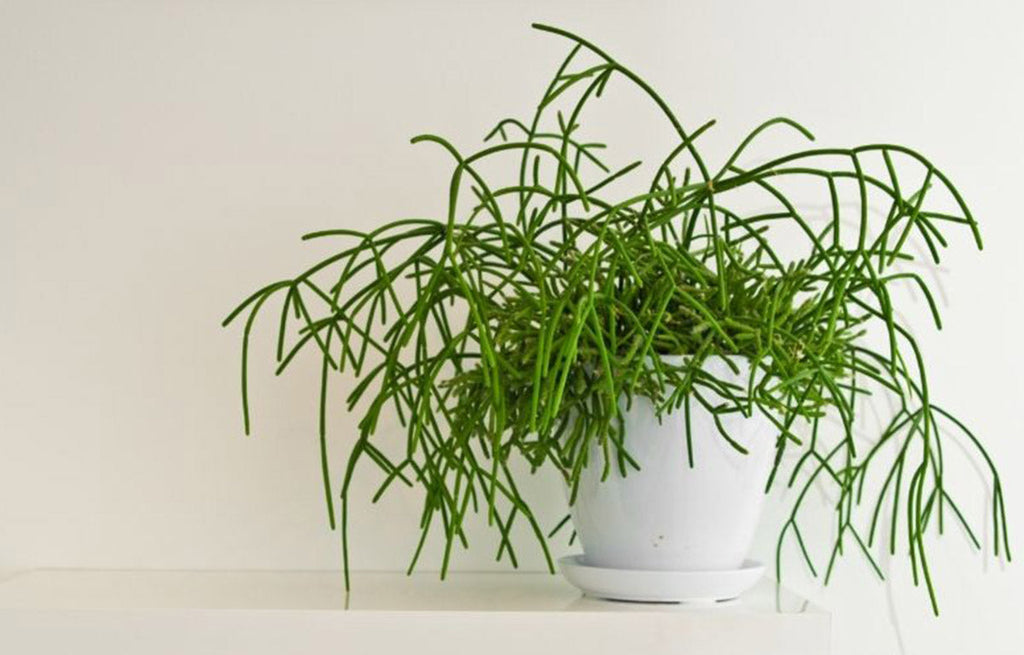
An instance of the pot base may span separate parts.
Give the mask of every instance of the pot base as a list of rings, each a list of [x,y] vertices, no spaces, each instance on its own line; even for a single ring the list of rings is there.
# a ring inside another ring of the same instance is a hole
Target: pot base
[[[734,599],[755,585],[764,574],[764,565],[748,559],[739,569],[715,571],[671,571],[616,569],[586,565],[582,555],[571,555],[559,559],[559,568],[566,579],[588,596],[610,600],[670,603],[709,603]]]

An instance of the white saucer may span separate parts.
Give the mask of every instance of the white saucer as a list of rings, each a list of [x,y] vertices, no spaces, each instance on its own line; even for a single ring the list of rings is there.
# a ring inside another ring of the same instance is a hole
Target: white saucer
[[[583,555],[571,555],[559,559],[560,570],[568,581],[589,596],[606,599],[640,602],[682,602],[705,603],[734,599],[755,585],[764,574],[764,566],[759,562],[747,560],[740,569],[715,571],[673,571],[616,569],[591,566],[584,563]]]

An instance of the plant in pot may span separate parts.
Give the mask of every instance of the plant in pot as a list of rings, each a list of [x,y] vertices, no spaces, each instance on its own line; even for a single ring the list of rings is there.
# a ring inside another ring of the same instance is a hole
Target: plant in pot
[[[440,136],[422,135],[412,141],[437,146],[452,164],[446,216],[397,220],[371,230],[328,229],[302,238],[340,240],[337,251],[296,276],[266,285],[244,300],[223,323],[245,316],[242,344],[242,400],[246,433],[250,426],[247,381],[249,336],[257,315],[276,298],[278,374],[301,352],[313,351],[320,360],[320,441],[323,481],[332,529],[338,515],[348,584],[348,503],[353,473],[362,462],[382,473],[377,499],[398,483],[422,489],[421,537],[412,555],[411,571],[434,525],[444,543],[442,577],[456,545],[466,546],[466,520],[481,513],[501,537],[496,557],[517,563],[512,526],[525,521],[554,572],[547,542],[570,517],[550,531],[523,496],[513,460],[523,459],[529,472],[550,466],[562,476],[583,557],[564,559],[563,568],[573,581],[597,596],[650,600],[734,597],[761,574],[746,558],[766,491],[781,490],[793,503],[777,539],[776,568],[788,543],[800,553],[812,574],[829,577],[839,554],[861,555],[877,573],[876,550],[903,551],[937,612],[925,538],[955,522],[979,549],[977,534],[945,481],[944,442],[958,440],[979,455],[990,480],[993,551],[1009,559],[1002,486],[994,465],[973,432],[930,397],[923,352],[894,304],[909,285],[922,297],[937,328],[942,323],[928,283],[911,265],[923,256],[938,263],[949,230],[960,230],[982,247],[976,222],[955,187],[927,158],[904,146],[808,147],[744,166],[746,151],[767,131],[790,130],[800,139],[814,140],[806,128],[787,118],[773,118],[754,129],[718,167],[709,165],[697,145],[714,121],[688,131],[652,87],[601,49],[564,29],[535,25],[572,43],[529,121],[501,120],[481,149],[466,155]],[[601,144],[584,139],[580,116],[612,84],[630,86],[652,102],[675,135],[654,165],[607,166]],[[329,380],[346,371],[357,380],[347,396],[347,407],[363,411],[340,483],[330,477],[326,433]],[[834,508],[829,550],[821,560],[811,556],[801,511],[817,486]],[[377,432],[386,411],[399,417],[405,439]],[[889,415],[875,430],[865,430],[863,416],[888,403]],[[819,193],[817,204],[800,201],[809,192]]]

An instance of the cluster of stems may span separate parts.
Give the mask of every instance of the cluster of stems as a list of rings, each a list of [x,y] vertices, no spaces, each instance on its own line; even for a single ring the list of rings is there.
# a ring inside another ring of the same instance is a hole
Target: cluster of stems
[[[529,120],[503,119],[476,152],[466,155],[440,136],[422,135],[412,142],[438,145],[453,161],[446,217],[397,220],[370,231],[335,229],[309,234],[304,239],[341,239],[345,245],[306,271],[257,290],[224,321],[246,315],[242,344],[242,398],[246,434],[250,426],[247,380],[249,337],[256,317],[272,298],[279,300],[276,357],[281,374],[301,351],[314,351],[321,363],[319,425],[323,481],[330,524],[340,529],[348,584],[348,502],[356,464],[369,461],[383,474],[374,502],[397,482],[424,491],[419,540],[408,568],[413,569],[434,525],[442,532],[444,576],[455,545],[467,546],[466,518],[482,512],[500,536],[496,557],[518,564],[511,531],[518,521],[528,524],[553,571],[546,531],[522,495],[510,461],[523,457],[531,471],[554,466],[575,497],[582,470],[589,465],[626,475],[635,468],[621,416],[637,394],[654,400],[659,411],[686,413],[686,466],[700,465],[690,446],[689,413],[696,405],[713,414],[723,440],[744,451],[718,419],[726,414],[764,415],[777,427],[774,464],[764,487],[789,489],[793,507],[778,536],[776,567],[780,576],[784,545],[794,542],[813,575],[820,573],[799,525],[810,490],[820,488],[835,508],[834,540],[823,571],[827,582],[839,554],[860,552],[881,577],[877,548],[908,553],[915,581],[923,583],[937,612],[925,537],[953,519],[978,549],[977,535],[944,483],[943,442],[956,437],[980,455],[990,475],[994,553],[1009,558],[1002,485],[985,448],[964,424],[931,400],[923,355],[910,329],[893,308],[896,289],[910,284],[925,298],[937,328],[942,322],[928,282],[910,266],[921,252],[938,264],[948,226],[965,228],[981,248],[977,225],[955,187],[930,161],[909,148],[891,144],[802,149],[744,168],[738,162],[765,130],[788,129],[811,141],[808,130],[786,117],[769,120],[752,131],[719,168],[709,168],[696,144],[714,121],[688,132],[653,88],[598,47],[562,29],[534,25],[573,43]],[[653,101],[676,135],[649,180],[635,193],[616,192],[642,172],[640,161],[612,169],[600,155],[605,145],[580,138],[581,113],[618,77]],[[328,382],[346,370],[358,381],[347,395],[347,409],[363,411],[340,482],[331,478],[327,440]],[[708,357],[743,356],[752,362],[746,385],[714,378],[703,364]],[[813,214],[786,189],[792,179],[821,190],[827,209]],[[893,410],[881,430],[866,435],[859,417],[882,400]],[[377,429],[384,412],[396,414],[405,430],[403,444]],[[758,196],[762,210],[741,207],[743,194]],[[498,182],[490,169],[513,171]],[[688,356],[672,366],[662,355]]]

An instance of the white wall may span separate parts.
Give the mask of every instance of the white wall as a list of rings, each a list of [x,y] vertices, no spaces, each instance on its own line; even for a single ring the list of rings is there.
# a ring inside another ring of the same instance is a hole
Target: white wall
[[[1024,225],[1018,200],[1024,166],[1023,10],[1011,3],[855,2],[694,3],[475,3],[444,0],[426,3],[199,2],[0,2],[0,569],[46,566],[190,568],[331,568],[339,565],[337,538],[325,529],[315,436],[315,368],[310,365],[279,381],[258,364],[253,389],[257,437],[242,438],[237,388],[238,333],[217,327],[226,310],[258,284],[293,273],[317,252],[297,239],[306,230],[441,212],[448,160],[432,148],[408,146],[408,137],[429,130],[469,146],[499,118],[528,112],[566,45],[527,27],[532,20],[554,22],[592,37],[655,84],[691,126],[717,116],[716,142],[722,149],[763,118],[786,113],[809,123],[824,144],[899,141],[925,151],[955,179],[981,221],[987,248],[981,256],[959,238],[941,276],[947,328],[923,338],[932,360],[932,390],[983,434],[1006,479],[1011,529],[1024,530],[1019,410],[1024,364],[1020,343]],[[1015,652],[1024,637],[1020,564],[1007,567],[975,555],[955,535],[935,549],[943,617],[931,619],[922,592],[911,587],[904,559],[892,562],[893,587],[875,583],[865,565],[851,557],[826,591],[799,573],[787,582],[835,611],[836,653],[912,653]],[[354,565],[361,568],[402,568],[416,538],[417,497],[396,495],[375,508],[357,503],[352,523]],[[462,569],[493,568],[491,541],[481,535],[482,548],[459,555]],[[644,121],[617,125],[643,149],[657,144],[658,132]],[[562,492],[549,476],[531,488],[557,515]],[[352,433],[351,419],[337,415],[332,440],[341,447]],[[773,527],[765,524],[756,555],[770,560]],[[542,560],[524,544],[525,564],[538,569]],[[970,509],[985,511],[980,495]]]

